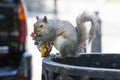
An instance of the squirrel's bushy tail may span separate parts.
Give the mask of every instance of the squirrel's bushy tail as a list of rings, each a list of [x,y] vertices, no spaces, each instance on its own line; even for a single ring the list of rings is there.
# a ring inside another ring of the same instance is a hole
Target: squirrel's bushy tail
[[[98,15],[98,12],[95,12],[91,14],[87,12],[83,12],[83,14],[77,17],[76,21],[77,23],[76,32],[77,30],[78,40],[80,41],[78,41],[81,47],[83,47],[87,39],[88,39],[89,42],[91,42],[91,41],[94,37],[96,30],[100,28],[101,24],[101,21]],[[87,22],[90,21],[91,23],[91,27],[88,34],[87,35],[86,27],[84,25],[85,22]]]

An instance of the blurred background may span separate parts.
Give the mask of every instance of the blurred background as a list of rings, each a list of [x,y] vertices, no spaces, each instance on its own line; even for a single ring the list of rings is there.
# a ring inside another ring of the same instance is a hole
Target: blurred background
[[[29,35],[30,35],[33,30],[33,25],[36,21],[36,20],[35,16],[39,16],[42,19],[45,14],[49,19],[53,18],[57,18],[70,21],[75,27],[76,25],[76,17],[80,14],[85,10],[92,11],[99,11],[99,15],[101,19],[102,23],[101,30],[101,52],[104,53],[120,53],[120,46],[119,48],[120,42],[120,19],[120,10],[119,12],[120,6],[120,0],[24,0],[25,4],[26,4],[28,17],[27,19],[28,25],[28,31],[29,29],[27,41],[28,45],[27,48],[33,56],[33,80],[40,80],[41,72],[41,60],[42,60],[40,56],[40,52],[39,52],[34,44],[34,43]],[[90,53],[91,49],[90,51],[90,45],[88,45],[88,52]],[[54,50],[53,53],[55,52]]]

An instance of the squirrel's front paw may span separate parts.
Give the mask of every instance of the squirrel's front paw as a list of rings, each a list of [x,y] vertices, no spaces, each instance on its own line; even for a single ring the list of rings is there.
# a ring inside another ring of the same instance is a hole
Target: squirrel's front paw
[[[60,53],[56,53],[55,58],[63,59],[62,55]]]
[[[61,58],[63,58],[60,53],[55,53],[57,54],[50,54],[50,57],[52,57],[56,59],[57,58],[63,59]]]
[[[50,54],[50,57],[55,58],[56,55],[54,54]]]

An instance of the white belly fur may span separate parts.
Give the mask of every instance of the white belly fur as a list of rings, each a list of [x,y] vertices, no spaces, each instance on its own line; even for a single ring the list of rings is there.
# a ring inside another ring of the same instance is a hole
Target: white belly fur
[[[68,40],[66,39],[61,36],[59,36],[59,38],[58,36],[54,42],[54,45],[57,50],[60,51],[61,46],[63,46],[63,44]]]

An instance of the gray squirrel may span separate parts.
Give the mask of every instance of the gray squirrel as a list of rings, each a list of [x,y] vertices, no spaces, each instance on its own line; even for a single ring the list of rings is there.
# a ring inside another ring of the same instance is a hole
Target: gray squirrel
[[[34,32],[36,35],[34,38],[34,40],[38,41],[42,41],[48,43],[53,42],[53,46],[60,52],[60,56],[61,58],[72,57],[77,57],[80,52],[84,52],[85,44],[87,39],[90,43],[91,42],[95,35],[96,30],[100,27],[100,19],[97,12],[95,12],[91,14],[90,14],[87,12],[83,12],[82,14],[78,16],[76,20],[77,26],[75,27],[68,21],[57,19],[47,19],[47,18],[45,15],[43,19],[41,19],[37,16],[36,15],[37,21],[34,25]],[[85,22],[87,22],[90,21],[91,23],[91,27],[88,34],[87,35],[86,27],[84,25]]]

